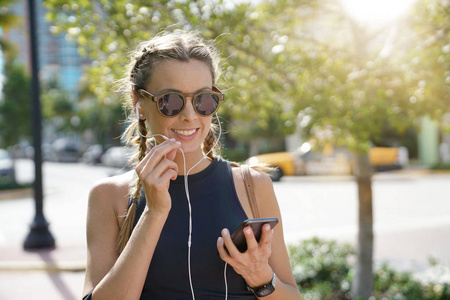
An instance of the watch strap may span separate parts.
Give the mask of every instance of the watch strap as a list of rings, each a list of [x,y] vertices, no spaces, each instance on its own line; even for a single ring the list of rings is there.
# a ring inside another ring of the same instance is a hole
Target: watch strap
[[[271,294],[275,291],[275,289],[277,278],[275,273],[273,271],[273,276],[271,282],[268,283],[258,287],[254,288],[250,287],[247,283],[247,288],[250,292],[254,293],[257,297],[263,297],[267,296]]]

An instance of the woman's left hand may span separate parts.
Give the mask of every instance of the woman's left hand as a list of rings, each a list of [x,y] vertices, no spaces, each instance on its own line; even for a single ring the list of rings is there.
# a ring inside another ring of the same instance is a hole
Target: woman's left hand
[[[244,227],[244,233],[247,243],[247,249],[243,254],[238,250],[231,239],[228,229],[222,229],[222,237],[219,237],[217,241],[217,246],[221,259],[233,267],[236,272],[242,276],[250,287],[257,287],[269,283],[272,279],[273,273],[268,261],[271,254],[271,246],[273,235],[273,231],[268,223],[262,227],[262,234],[259,243],[255,239],[253,232],[250,226]]]

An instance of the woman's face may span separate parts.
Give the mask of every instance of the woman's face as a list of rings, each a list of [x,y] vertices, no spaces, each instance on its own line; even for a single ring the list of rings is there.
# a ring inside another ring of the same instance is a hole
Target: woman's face
[[[201,145],[210,130],[212,116],[207,117],[199,116],[195,111],[192,104],[192,97],[186,97],[187,102],[183,110],[179,114],[174,117],[169,118],[165,117],[158,111],[156,103],[150,100],[145,99],[141,99],[141,106],[145,115],[150,130],[152,134],[162,134],[169,138],[174,138],[182,143],[182,149],[186,154],[201,150]],[[185,93],[195,93],[201,90],[212,90],[212,78],[210,70],[206,64],[198,60],[192,59],[188,62],[184,62],[176,60],[169,60],[158,63],[155,67],[151,78],[146,87],[147,91],[154,95],[169,90]]]

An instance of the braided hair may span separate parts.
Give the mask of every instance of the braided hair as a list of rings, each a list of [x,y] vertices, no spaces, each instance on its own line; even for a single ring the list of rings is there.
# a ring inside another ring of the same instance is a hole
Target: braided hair
[[[125,105],[131,109],[129,97],[131,91],[137,97],[141,97],[135,91],[139,89],[144,89],[153,76],[155,66],[160,62],[173,59],[185,62],[195,59],[203,62],[209,67],[214,84],[220,75],[219,64],[220,59],[217,51],[214,46],[206,41],[196,33],[190,32],[174,32],[176,33],[162,34],[157,36],[148,41],[140,43],[137,48],[131,56],[132,58],[128,67],[127,76],[119,82],[119,90],[127,100]],[[125,131],[122,137],[128,145],[138,146],[136,153],[131,159],[131,165],[136,166],[145,156],[147,152],[151,147],[148,143],[146,136],[149,133],[146,127],[145,120],[139,119],[139,115],[130,115],[131,123]],[[129,239],[136,214],[137,202],[139,198],[142,185],[138,177],[130,186],[131,202],[123,217],[120,227],[117,248],[118,253],[122,252]],[[209,132],[206,138],[202,144],[202,150],[204,154],[208,153],[208,157],[213,160],[219,148],[216,142],[217,138],[215,134],[216,126],[212,124]]]
[[[119,253],[123,250],[127,243],[130,236],[136,213],[137,206],[137,202],[139,198],[142,184],[138,177],[135,184],[130,186],[130,192],[133,196],[132,197],[131,204],[125,213],[124,218],[122,222],[120,227],[118,240],[116,249]],[[147,140],[145,137],[147,134],[147,130],[145,124],[145,120],[139,119],[138,122],[138,130],[143,134],[137,136],[134,141],[135,144],[138,144],[136,159],[137,163],[141,161],[145,157],[147,150]]]

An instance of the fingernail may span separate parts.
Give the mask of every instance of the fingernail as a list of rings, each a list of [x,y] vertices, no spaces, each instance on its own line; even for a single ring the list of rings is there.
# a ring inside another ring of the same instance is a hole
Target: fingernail
[[[218,237],[218,243],[219,245],[223,245],[223,238],[222,237]]]
[[[175,141],[175,138],[171,138],[168,140],[172,141]]]
[[[229,234],[229,233],[228,229],[223,229],[222,232],[223,237],[224,236],[228,236]]]
[[[245,228],[244,229],[244,230],[246,234],[250,234],[252,230],[250,229],[252,228],[247,227]]]
[[[181,145],[181,142],[179,141],[174,142],[178,145]]]

